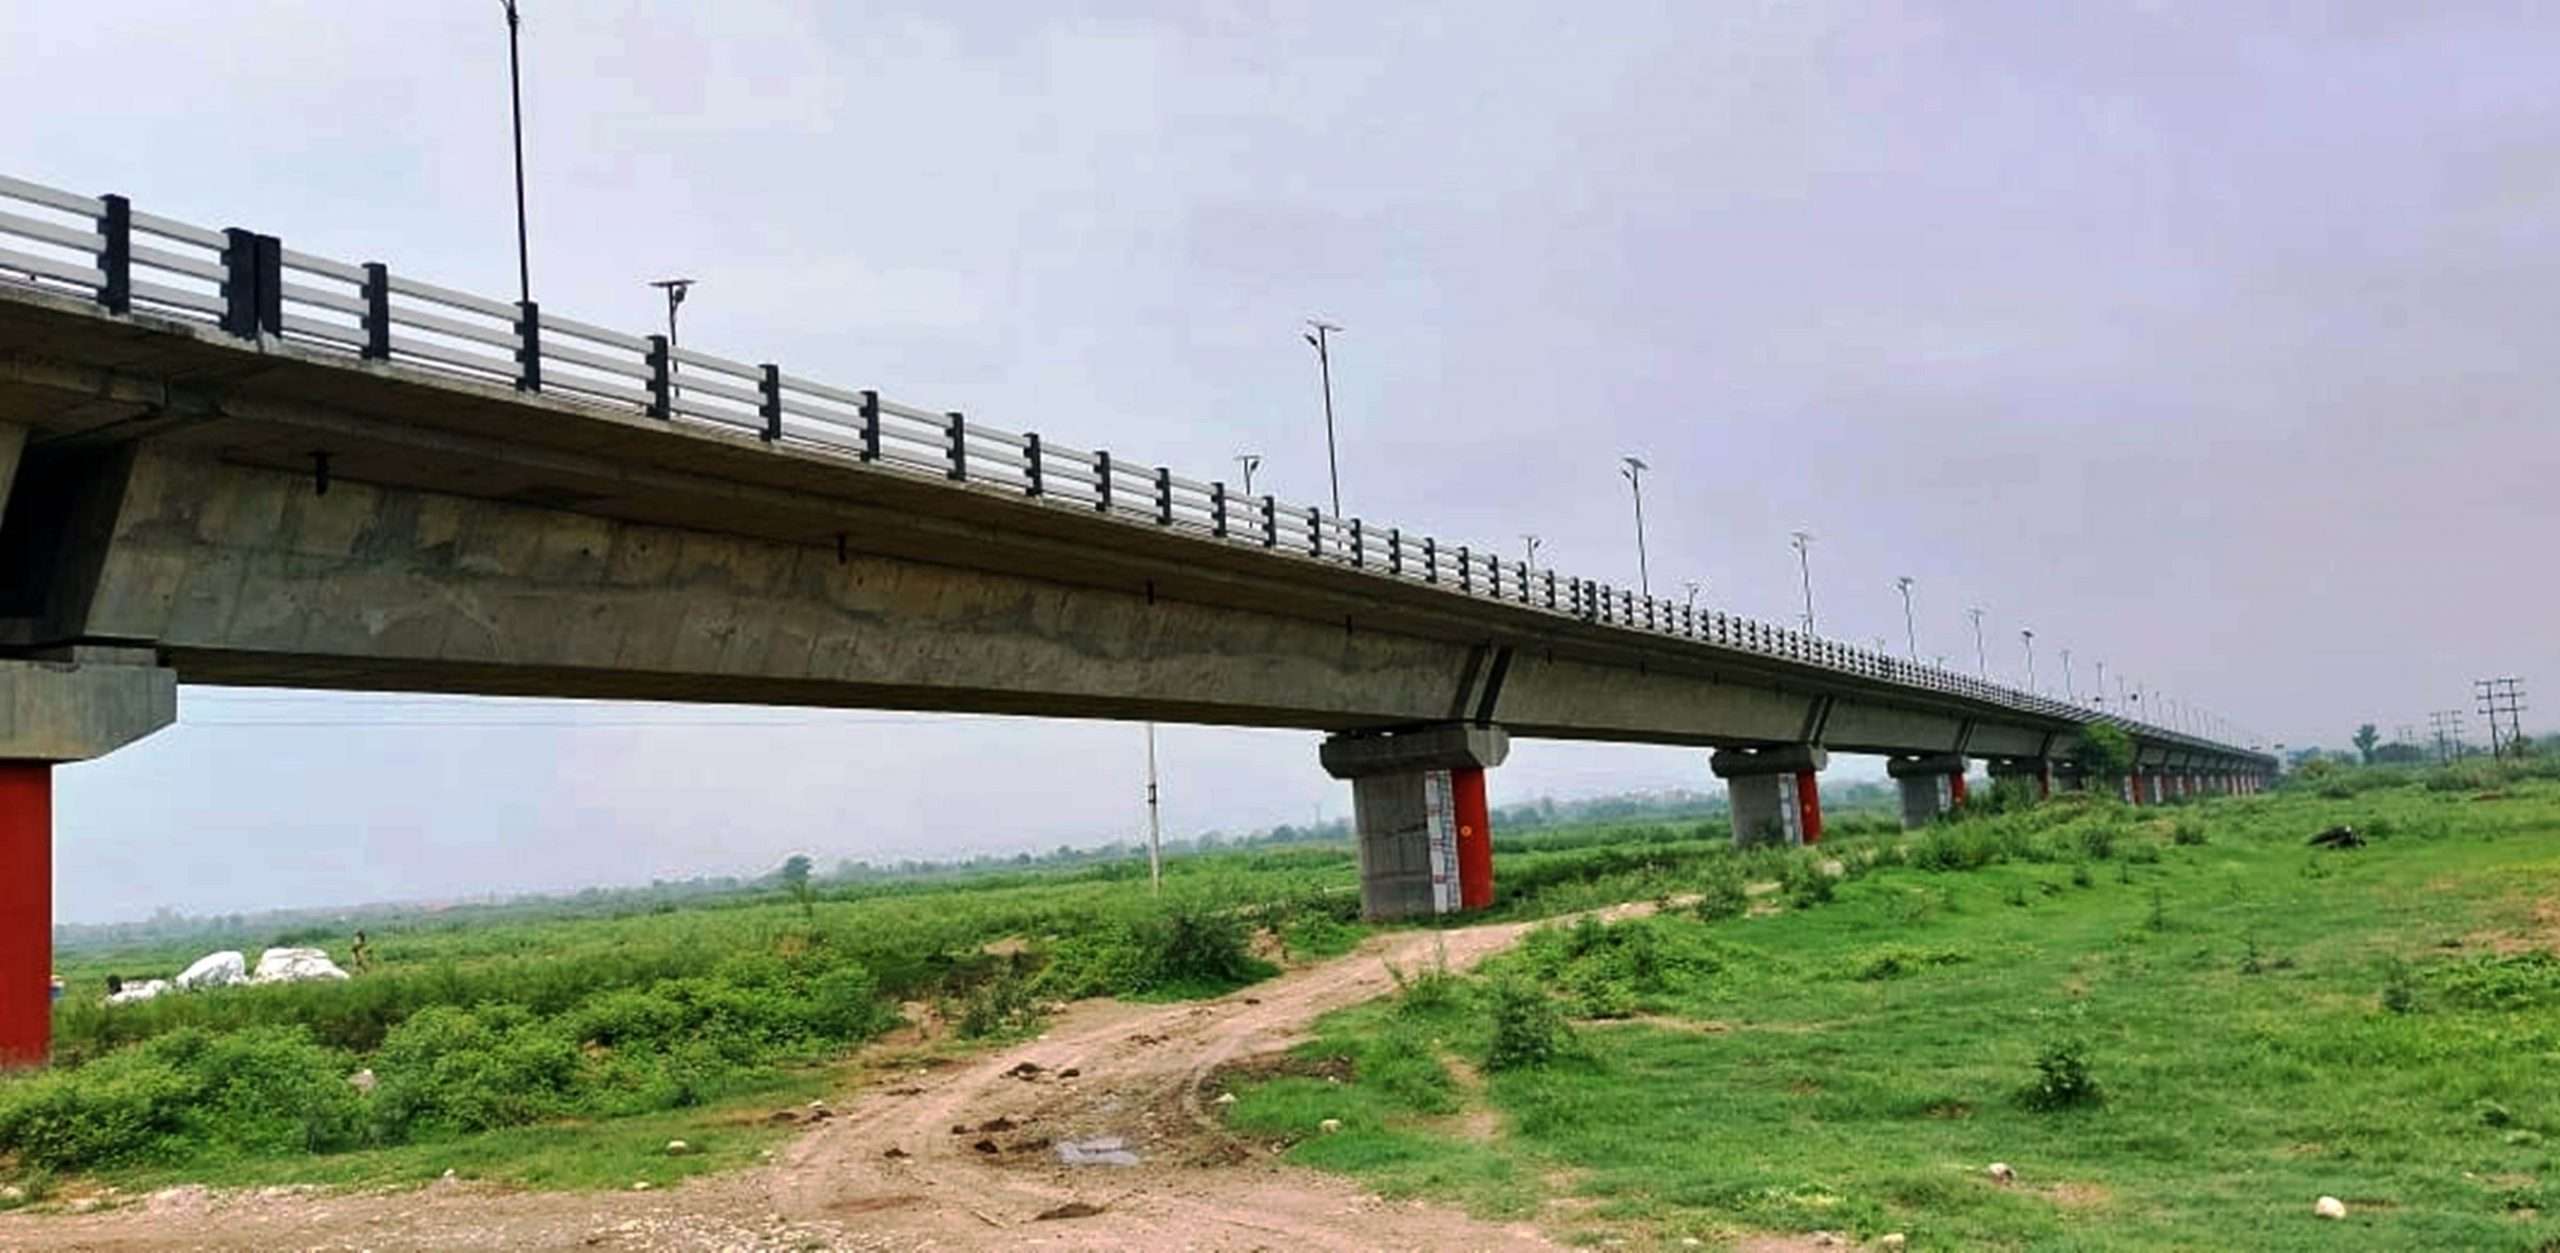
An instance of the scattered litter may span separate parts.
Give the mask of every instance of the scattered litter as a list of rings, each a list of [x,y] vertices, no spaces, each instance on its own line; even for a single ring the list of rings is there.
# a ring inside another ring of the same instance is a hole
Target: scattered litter
[[[369,1068],[363,1068],[349,1076],[348,1083],[360,1093],[369,1095],[375,1091],[379,1082],[375,1072]]]
[[[1043,1221],[1072,1219],[1096,1216],[1104,1212],[1103,1207],[1083,1202],[1069,1202],[1035,1214],[1034,1221]]]
[[[1220,1094],[1213,1103],[1222,1106],[1235,1104],[1238,1099],[1234,1093],[1230,1092]]]
[[[1129,1146],[1125,1138],[1118,1136],[1102,1136],[1081,1140],[1060,1142],[1055,1147],[1056,1155],[1064,1165],[1081,1165],[1137,1166],[1141,1159]]]
[[[2336,1197],[2323,1195],[2315,1203],[2315,1214],[2322,1219],[2343,1220],[2348,1215],[2344,1203]]]
[[[671,1139],[665,1146],[665,1153],[669,1156],[689,1156],[695,1152],[694,1148],[686,1141],[682,1139]]]
[[[636,1181],[631,1187],[631,1190],[636,1192],[652,1190],[653,1186],[649,1181]]]
[[[2341,824],[2329,828],[2310,838],[2307,843],[2312,846],[2345,849],[2365,846],[2366,840],[2351,826]]]
[[[237,951],[222,951],[210,954],[197,960],[176,977],[175,984],[179,991],[194,991],[236,985],[247,981],[248,977],[245,956]]]
[[[2004,1162],[1995,1162],[1986,1167],[1986,1173],[1994,1182],[2002,1184],[2010,1184],[2015,1182],[2015,1173],[2011,1166]]]
[[[263,952],[249,981],[256,984],[329,980],[346,980],[351,976],[329,959],[324,950],[313,948],[270,948]]]

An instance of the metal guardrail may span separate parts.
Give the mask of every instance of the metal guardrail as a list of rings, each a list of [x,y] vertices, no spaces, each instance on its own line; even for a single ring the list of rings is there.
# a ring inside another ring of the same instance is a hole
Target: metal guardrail
[[[382,263],[351,264],[285,249],[276,237],[237,228],[215,231],[136,211],[124,196],[87,197],[0,175],[0,281],[84,294],[113,314],[143,313],[214,325],[235,337],[278,340],[617,411],[753,434],[768,442],[814,449],[893,471],[1016,492],[1034,502],[1152,524],[1214,542],[1283,552],[1453,593],[1983,702],[2051,719],[2115,725],[2141,738],[2238,753],[2249,750],[1789,629],[1643,594],[1401,530],[1231,491],[1225,482],[1192,480],[1099,450],[1085,451],[883,397],[876,389],[841,389],[780,369],[671,345],[665,335],[634,335],[394,274]]]

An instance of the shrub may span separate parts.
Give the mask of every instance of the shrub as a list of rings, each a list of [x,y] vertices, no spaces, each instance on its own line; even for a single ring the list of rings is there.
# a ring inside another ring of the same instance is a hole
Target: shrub
[[[1742,916],[1747,913],[1749,905],[1747,887],[1738,867],[1727,861],[1716,865],[1704,881],[1694,911],[1702,921],[1717,921]]]
[[[2199,846],[2207,843],[2207,834],[2202,823],[2193,817],[2180,817],[2172,827],[2171,838],[2173,844],[2183,846]]]
[[[2081,828],[2079,838],[2080,849],[2089,859],[2102,861],[2113,857],[2119,836],[2118,830],[2113,825],[2102,823],[2093,823]]]
[[[2390,1013],[2403,1015],[2415,1012],[2418,1007],[2418,985],[2407,962],[2395,957],[2386,964],[2380,999],[2381,1007]]]
[[[1494,980],[1490,988],[1491,1038],[1486,1059],[1487,1070],[1496,1071],[1541,1067],[1564,1055],[1571,1047],[1571,1031],[1553,1001],[1538,987],[1517,977]]]
[[[1819,854],[1809,854],[1788,860],[1781,882],[1787,899],[1794,908],[1807,909],[1830,902],[1835,898],[1837,879],[1823,866]]]
[[[1397,1011],[1400,1015],[1413,1016],[1429,1015],[1454,1007],[1462,1002],[1465,990],[1464,981],[1449,970],[1444,949],[1437,954],[1434,963],[1409,976],[1390,962],[1386,967],[1399,992]]]
[[[1848,969],[1855,979],[1866,981],[1881,981],[1894,979],[1929,968],[1962,963],[1969,960],[1969,955],[1954,949],[1925,949],[1903,944],[1889,944],[1854,957]]]
[[[2044,1112],[2102,1103],[2104,1098],[2101,1087],[2089,1071],[2086,1043],[2076,1037],[2060,1037],[2048,1043],[2035,1061],[2036,1078],[2019,1093],[2021,1103],[2029,1109]]]
[[[569,1089],[579,1070],[580,1054],[565,1033],[538,1022],[517,1006],[499,1005],[478,1013],[447,1006],[430,1007],[392,1030],[374,1060],[381,1081],[375,1097],[376,1117],[386,1134],[397,1138],[419,1131],[474,1131],[525,1124],[565,1111]]]

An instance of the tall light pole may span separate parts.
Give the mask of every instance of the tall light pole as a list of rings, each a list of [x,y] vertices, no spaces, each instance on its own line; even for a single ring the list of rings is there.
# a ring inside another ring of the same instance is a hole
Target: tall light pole
[[[2106,705],[2106,679],[2104,662],[2101,660],[2094,663],[2096,674],[2096,690],[2094,698],[2096,704],[2103,709]]]
[[[1537,553],[1543,542],[1540,536],[1533,533],[1523,533],[1521,537],[1524,543],[1524,569],[1533,570],[1537,567]]]
[[[1969,608],[1967,612],[1972,624],[1977,643],[1978,676],[1987,681],[1988,677],[1987,660],[1987,652],[1985,647],[1982,623],[1985,610],[1979,606]]]
[[[1161,895],[1160,811],[1160,796],[1158,782],[1156,742],[1156,724],[1153,720],[1146,722],[1146,762],[1147,766],[1146,801],[1148,811],[1151,894]]]
[[[1623,466],[1620,473],[1630,482],[1633,498],[1639,566],[1640,591],[1649,598],[1649,577],[1641,497],[1641,476],[1649,467],[1644,461],[1633,455],[1622,456]]]
[[[1241,468],[1243,483],[1243,493],[1248,499],[1253,495],[1252,488],[1253,475],[1262,463],[1263,458],[1260,454],[1239,454],[1235,458]]]
[[[1809,571],[1809,546],[1815,537],[1807,530],[1796,530],[1791,532],[1791,544],[1799,558],[1804,602],[1803,627],[1806,635],[1811,636],[1815,631],[1815,617]]]
[[[1916,629],[1914,625],[1912,602],[1912,588],[1915,580],[1908,575],[1896,578],[1896,585],[1901,594],[1905,610],[1907,651],[1911,661],[1917,664],[1916,639]]]
[[[1702,588],[1702,584],[1696,580],[1686,580],[1683,585],[1686,595],[1684,608],[1693,614],[1696,600]]]
[[[2076,690],[2073,682],[2071,656],[2071,650],[2065,647],[2061,652],[2061,658],[2064,669],[2067,702],[2077,705]]]
[[[665,294],[667,305],[668,331],[668,356],[667,367],[670,380],[671,403],[677,391],[673,383],[674,376],[679,372],[679,366],[674,357],[678,345],[677,330],[677,312],[695,280],[688,278],[670,278],[652,281],[649,285],[661,289]]]
[[[520,302],[530,303],[529,255],[522,131],[521,85],[519,43],[520,18],[516,0],[502,0],[509,32],[511,104],[513,127],[516,211],[519,250]]]
[[[1341,326],[1319,319],[1307,319],[1311,332],[1303,336],[1318,353],[1322,383],[1332,507],[1337,521],[1342,513],[1339,489],[1338,458],[1336,448],[1334,406],[1330,382],[1329,336],[1342,330]]]
[[[2022,629],[2020,633],[2023,641],[2025,661],[2026,692],[2031,695],[2035,694],[2033,645],[2034,633],[2031,629]]]

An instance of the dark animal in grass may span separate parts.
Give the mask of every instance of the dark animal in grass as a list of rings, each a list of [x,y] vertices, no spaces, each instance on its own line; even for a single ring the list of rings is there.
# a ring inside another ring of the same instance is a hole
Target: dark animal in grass
[[[2350,826],[2341,824],[2330,828],[2310,838],[2307,842],[2310,846],[2343,849],[2363,847],[2367,841]]]

